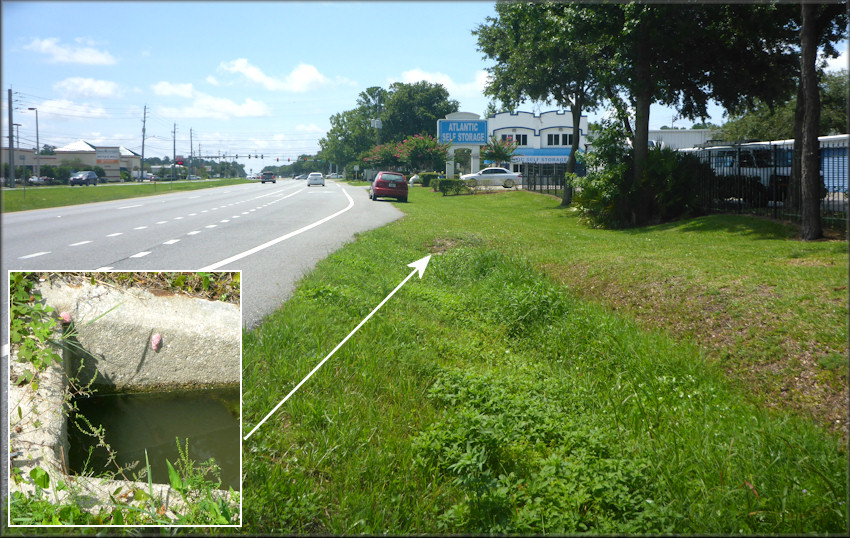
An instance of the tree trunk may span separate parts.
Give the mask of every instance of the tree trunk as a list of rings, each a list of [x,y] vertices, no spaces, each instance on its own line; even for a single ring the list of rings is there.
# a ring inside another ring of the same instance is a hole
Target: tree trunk
[[[801,178],[802,132],[804,116],[804,104],[805,100],[802,91],[802,83],[798,81],[797,99],[795,109],[795,116],[793,132],[794,139],[791,172],[789,182],[787,195],[785,201],[785,209],[794,212],[795,214],[799,213],[801,206]]]
[[[818,131],[820,120],[820,104],[816,65],[818,40],[816,19],[815,21],[817,5],[803,3],[801,7],[801,93],[804,101],[803,108],[801,181],[801,200],[802,204],[801,219],[801,239],[806,240],[814,240],[822,237],[822,227],[820,211],[822,188],[820,177],[820,163],[819,158]]]
[[[567,174],[575,174],[576,159],[581,133],[580,125],[581,119],[581,114],[583,103],[582,95],[578,93],[574,96],[571,108],[572,122],[573,122],[571,152],[567,164]],[[573,192],[572,187],[565,179],[565,186],[561,204],[561,208],[571,205],[572,196]]]

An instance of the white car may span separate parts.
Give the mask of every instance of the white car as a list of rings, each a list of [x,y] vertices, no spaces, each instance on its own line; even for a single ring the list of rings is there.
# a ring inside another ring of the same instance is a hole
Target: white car
[[[325,180],[322,174],[317,172],[313,172],[308,175],[307,180],[307,185],[308,187],[312,185],[318,185],[325,186]]]
[[[505,168],[495,167],[491,167],[480,170],[476,173],[460,175],[461,180],[476,180],[478,185],[487,186],[502,186],[506,188],[511,188],[518,184],[521,184],[522,178],[521,174],[511,172]]]

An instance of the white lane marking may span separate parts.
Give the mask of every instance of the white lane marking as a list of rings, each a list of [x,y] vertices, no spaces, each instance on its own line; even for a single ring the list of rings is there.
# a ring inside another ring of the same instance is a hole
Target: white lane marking
[[[102,267],[95,269],[96,272],[105,271],[107,271],[113,269],[113,266],[106,266]]]
[[[214,225],[208,225],[204,227],[206,228],[214,228],[218,225],[212,224]]]
[[[196,213],[193,213],[189,214],[189,216],[195,216],[198,214]]]
[[[156,224],[164,224],[168,222],[169,221],[160,221],[156,222]],[[142,228],[135,228],[138,229],[144,229]]]
[[[187,235],[195,235],[202,232],[200,230],[197,230],[189,232],[188,231]]]
[[[175,217],[174,220],[181,220],[185,217],[179,216],[181,217]]]
[[[250,213],[247,211],[244,212],[242,212],[242,215],[246,215]]]
[[[346,212],[352,208],[354,204],[353,200],[344,189],[342,190],[349,202],[345,208],[335,213],[299,229],[240,253],[200,269],[202,271],[208,271],[217,269],[223,266],[246,257],[270,247],[290,238],[314,228]]]
[[[79,246],[90,243],[93,241],[87,240],[85,241],[81,241],[76,243],[70,244],[67,246],[74,247]]]
[[[200,198],[200,196],[191,196],[187,199],[195,199]]]
[[[150,251],[142,251],[144,252],[140,252],[129,257],[132,258],[138,258],[143,257],[151,253]]]
[[[124,234],[122,233],[124,232],[117,232],[115,233],[109,234],[105,237],[116,237]]]
[[[142,230],[148,228],[148,226],[142,226],[138,227],[135,227],[134,230]]]
[[[126,209],[138,207],[142,207],[144,205],[142,204],[137,204],[135,205],[124,206],[117,208],[120,209]]]
[[[234,215],[230,218],[233,219],[241,218],[240,217],[240,215]]]
[[[221,223],[225,223],[229,222],[229,219],[224,219],[220,221]]]
[[[165,245],[171,245],[176,243],[180,241],[179,239],[171,239],[173,240],[169,240],[163,243]]]
[[[19,257],[18,259],[27,259],[36,257],[50,253],[50,251],[41,251],[43,252],[39,252]]]

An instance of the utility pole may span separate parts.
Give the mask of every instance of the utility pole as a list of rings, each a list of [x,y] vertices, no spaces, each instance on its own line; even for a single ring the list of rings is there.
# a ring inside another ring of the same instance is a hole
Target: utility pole
[[[139,181],[141,182],[145,179],[144,166],[144,158],[145,136],[146,112],[146,104],[144,107],[143,117],[142,140],[141,152],[140,171]]]
[[[193,173],[193,142],[192,138],[193,134],[193,131],[190,127],[190,149],[189,170],[189,174],[192,175]]]
[[[9,137],[9,156],[10,160],[9,164],[10,172],[10,187],[14,188],[15,186],[14,148],[13,129],[13,117],[12,94],[11,87],[8,91],[8,115]]]
[[[173,184],[175,180],[176,168],[175,169],[176,151],[176,123],[174,123],[174,129],[172,133],[173,137],[173,149],[172,164],[172,168],[171,189],[173,189]]]

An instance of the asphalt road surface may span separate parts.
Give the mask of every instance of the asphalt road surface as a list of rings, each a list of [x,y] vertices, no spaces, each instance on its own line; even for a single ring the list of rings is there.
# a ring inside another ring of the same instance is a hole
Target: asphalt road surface
[[[390,204],[370,201],[365,188],[327,181],[325,186],[307,186],[305,181],[279,180],[275,183],[255,183],[107,202],[5,214],[2,218],[2,268],[5,275],[6,270],[83,270],[154,271],[241,270],[243,323],[249,329],[256,327],[263,317],[277,309],[291,294],[298,279],[329,254],[354,238],[355,234],[383,225],[401,217],[402,213]],[[7,331],[7,287],[3,285],[3,342]]]

